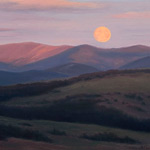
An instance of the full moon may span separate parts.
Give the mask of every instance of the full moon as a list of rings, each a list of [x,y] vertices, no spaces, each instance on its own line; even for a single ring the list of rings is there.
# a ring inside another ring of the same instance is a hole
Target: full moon
[[[111,37],[111,33],[109,29],[106,27],[99,27],[95,30],[94,34],[94,38],[99,42],[105,42],[109,41]]]

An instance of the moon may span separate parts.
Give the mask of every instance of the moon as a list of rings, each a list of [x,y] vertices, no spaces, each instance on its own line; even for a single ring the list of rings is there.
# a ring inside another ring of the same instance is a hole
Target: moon
[[[101,26],[103,27],[98,27],[94,32],[94,38],[99,42],[108,42],[109,41],[111,37],[111,33],[109,29],[107,27]]]

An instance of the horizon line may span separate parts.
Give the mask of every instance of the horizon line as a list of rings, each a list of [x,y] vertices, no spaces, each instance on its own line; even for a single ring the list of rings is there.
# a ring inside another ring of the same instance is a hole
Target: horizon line
[[[13,42],[1,44],[0,45],[1,46],[15,44],[21,44],[25,43],[23,44],[27,43],[31,43],[44,45],[51,46],[60,46],[58,47],[65,46],[69,46],[73,47],[84,46],[85,45],[94,47],[98,48],[107,49],[115,49],[116,47],[116,49],[120,48],[124,48],[137,46],[141,46],[150,47],[150,46],[142,44],[135,44],[126,46],[114,47],[106,48],[93,45],[85,43],[84,44],[74,45],[65,44],[57,45],[53,44],[55,45],[44,43],[38,42],[28,41],[22,42],[24,41],[20,42]]]

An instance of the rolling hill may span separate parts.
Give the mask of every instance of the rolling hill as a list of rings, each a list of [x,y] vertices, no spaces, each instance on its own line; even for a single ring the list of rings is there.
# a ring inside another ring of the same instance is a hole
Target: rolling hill
[[[50,80],[54,79],[70,77],[79,75],[87,73],[89,73],[99,71],[95,68],[87,65],[72,63],[68,64],[67,64],[55,67],[56,68],[52,68],[45,70],[33,70],[22,72],[14,72],[0,71],[0,85],[8,85],[24,83],[35,82]]]
[[[125,65],[120,68],[121,69],[135,69],[146,68],[150,68],[150,57],[145,57],[141,59],[139,59],[137,60]]]
[[[52,114],[57,110],[57,106],[62,108],[62,112],[67,106],[66,113],[74,110],[70,107],[77,105],[74,109],[86,111],[86,107],[82,108],[84,105],[90,108],[89,112],[93,110],[93,105],[97,105],[101,107],[105,108],[113,108],[122,111],[127,114],[133,117],[143,118],[149,118],[150,115],[149,110],[149,93],[150,89],[149,82],[150,70],[129,70],[125,71],[112,71],[92,73],[83,75],[69,79],[53,81],[49,82],[43,82],[21,85],[2,87],[0,89],[0,100],[11,99],[3,103],[15,106],[19,106],[28,105],[28,107],[37,107],[41,102],[41,109],[45,106],[44,101],[46,101],[46,107],[53,105],[53,109],[46,108],[54,112]],[[41,115],[37,117],[41,117],[46,119],[53,116],[48,116],[52,113],[47,114],[49,115]],[[14,98],[19,96],[20,98],[15,100]],[[80,100],[84,100],[81,102],[81,106],[80,104]],[[30,113],[29,109],[26,113]],[[66,115],[63,112],[62,115]],[[27,96],[29,98],[24,98]],[[57,101],[55,104],[55,99]],[[54,109],[56,106],[56,110]],[[61,119],[61,117],[58,118]]]
[[[0,86],[0,146],[2,150],[19,149],[46,150],[51,149],[74,150],[78,149],[81,150],[95,150],[102,149],[109,150],[113,149],[120,150],[120,149],[125,150],[129,149],[132,150],[150,149],[150,101],[149,102],[150,94],[150,69],[143,69],[139,70],[115,70],[85,74],[80,76],[62,80],[56,80],[44,82],[32,83],[9,86]]]
[[[22,83],[37,82],[39,81],[48,80],[60,78],[68,77],[67,75],[55,72],[49,71],[42,71],[30,70],[32,71],[21,72],[17,73],[19,72],[12,72],[0,71],[0,83],[1,87],[2,85],[6,85],[19,84]]]

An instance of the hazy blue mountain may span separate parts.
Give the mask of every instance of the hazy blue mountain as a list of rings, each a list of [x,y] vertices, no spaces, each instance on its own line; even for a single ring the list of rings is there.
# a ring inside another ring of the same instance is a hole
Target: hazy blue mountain
[[[122,69],[132,69],[145,68],[150,68],[150,55],[149,57],[145,57],[141,59],[139,59],[137,60],[127,64],[119,68]]]
[[[22,83],[33,82],[45,80],[55,79],[59,78],[68,77],[67,75],[63,74],[50,71],[41,71],[31,70],[33,71],[19,72],[12,72],[0,71],[0,85],[8,85]]]
[[[66,64],[59,66],[56,67],[49,70],[59,73],[62,73],[70,76],[74,76],[87,73],[97,72],[99,70],[95,68],[87,65],[75,63],[69,63],[67,64]]]
[[[69,77],[75,76],[87,73],[97,72],[98,70],[95,68],[87,65],[72,63],[68,64],[67,64],[55,67],[56,68],[52,68],[45,70],[34,70],[22,72],[14,72],[0,71],[0,85],[6,85],[22,83],[31,82],[35,82],[44,80],[48,80],[60,78]]]

